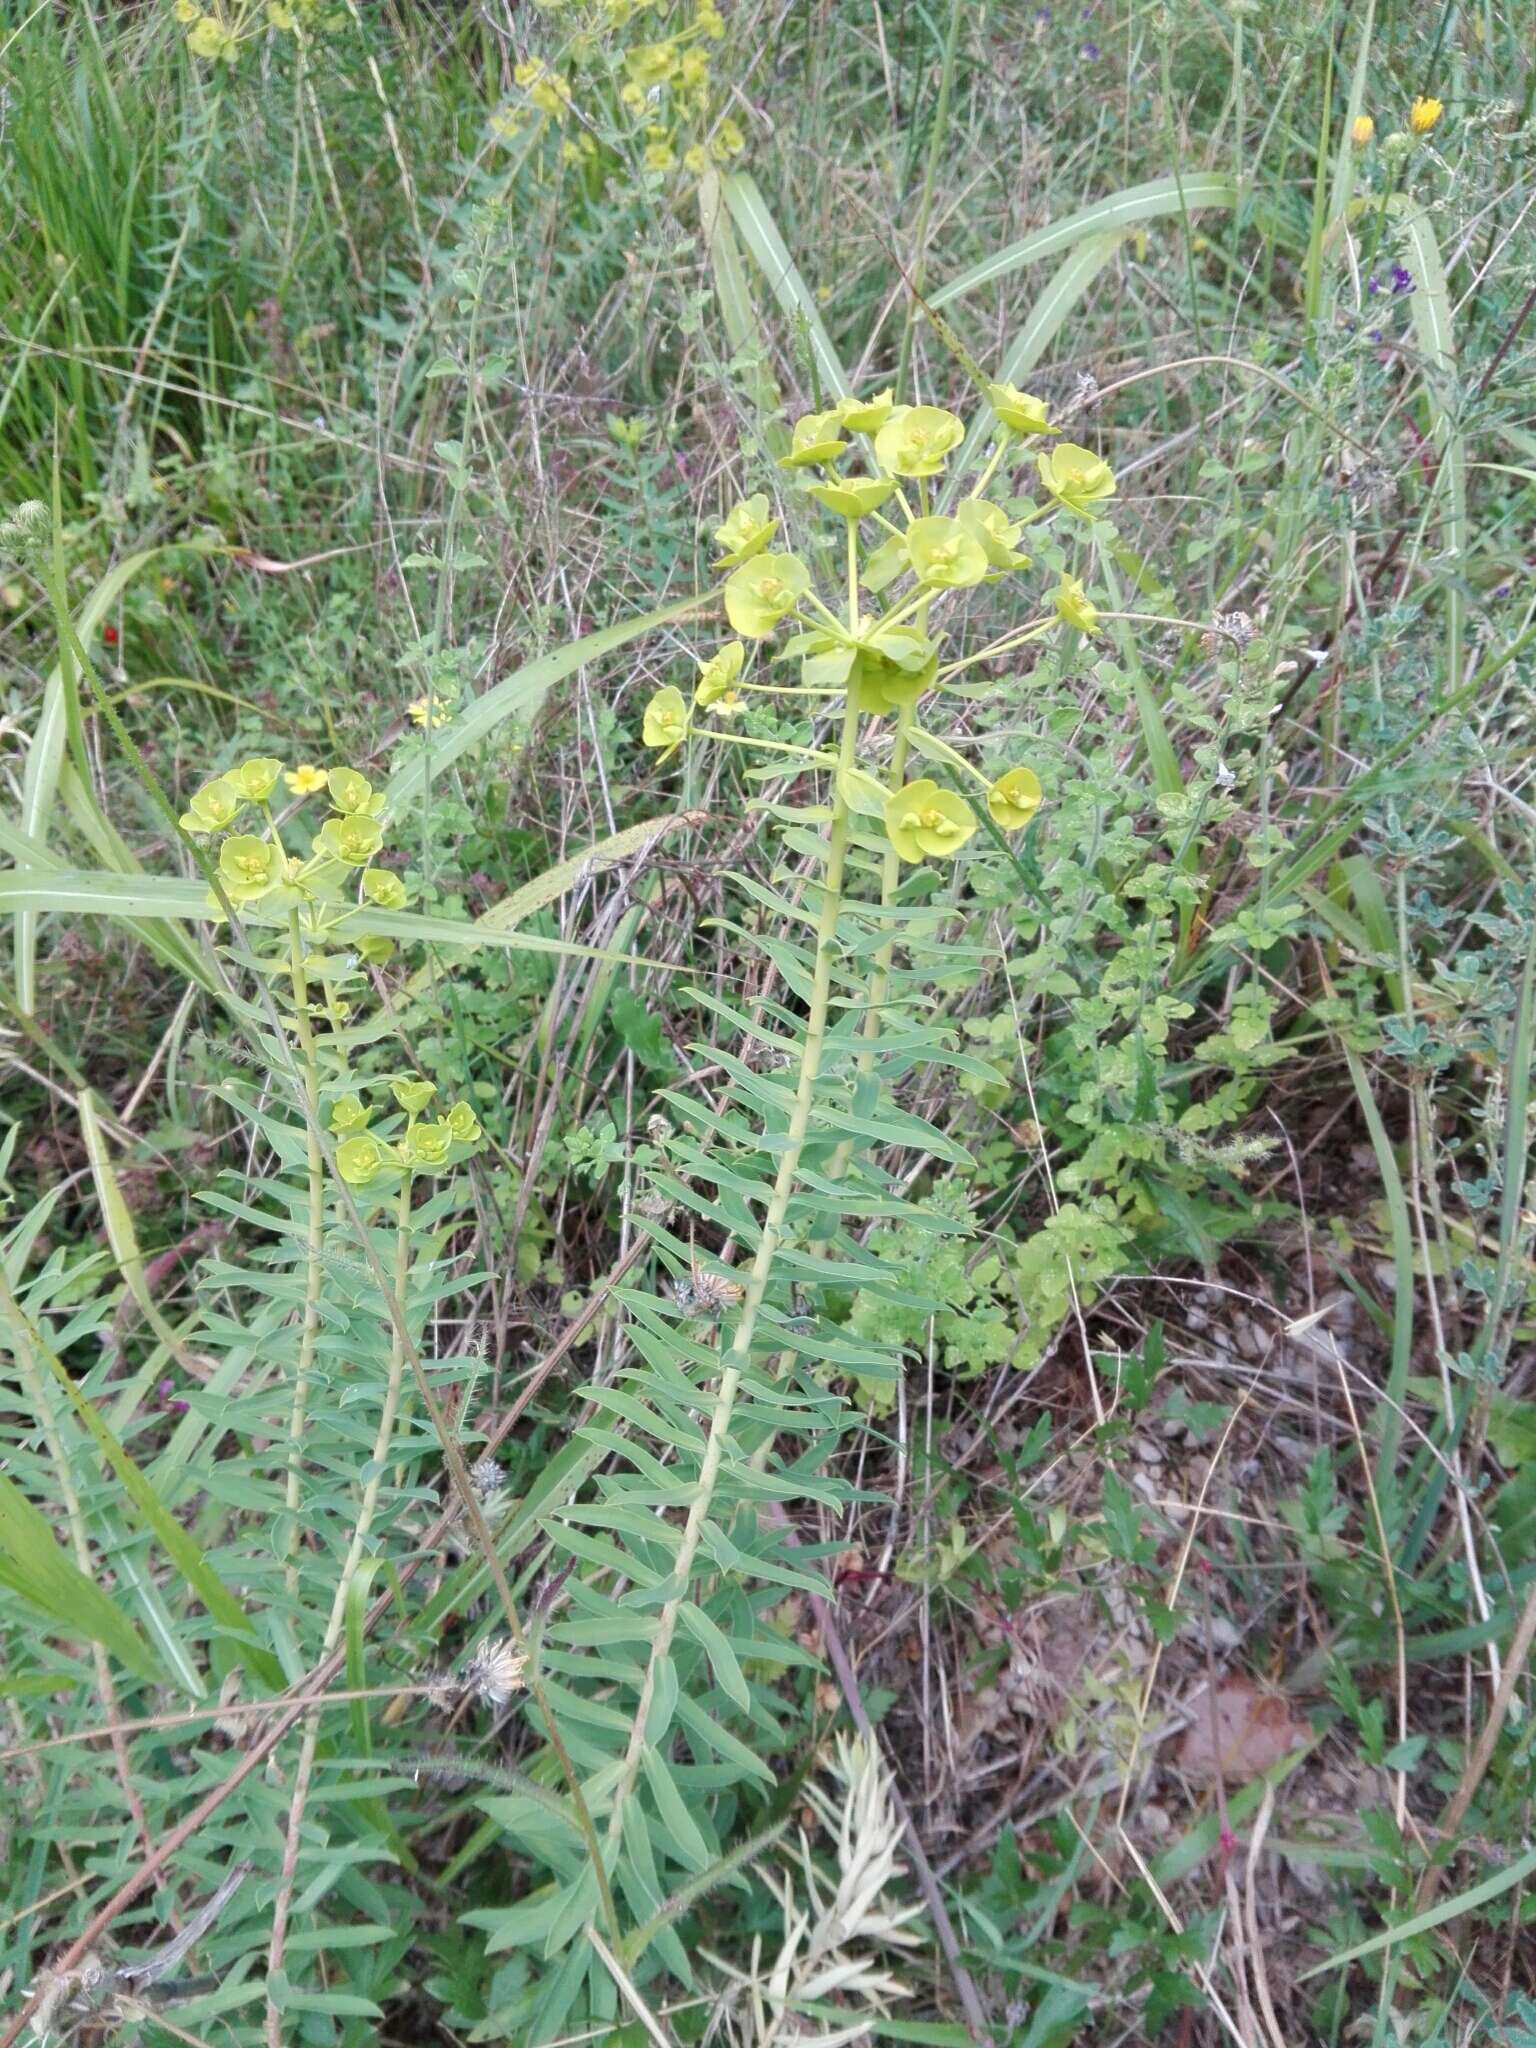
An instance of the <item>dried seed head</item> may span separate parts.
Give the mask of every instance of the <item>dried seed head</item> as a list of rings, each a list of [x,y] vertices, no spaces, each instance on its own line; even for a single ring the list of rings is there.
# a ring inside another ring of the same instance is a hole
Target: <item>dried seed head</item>
[[[1097,379],[1090,371],[1080,371],[1076,376],[1068,410],[1073,413],[1090,410],[1097,404],[1100,394],[1100,387]]]
[[[440,1671],[431,1671],[424,1676],[423,1687],[431,1708],[438,1713],[451,1713],[461,1697],[464,1688],[452,1674]]]
[[[487,1502],[502,1490],[506,1483],[506,1475],[493,1456],[486,1454],[479,1458],[471,1468],[470,1477],[477,1496],[481,1503]]]
[[[649,1187],[638,1198],[635,1205],[636,1214],[644,1219],[665,1223],[669,1221],[676,1209],[676,1203],[662,1191]]]
[[[500,1708],[523,1686],[525,1662],[509,1639],[487,1639],[477,1646],[464,1670],[464,1686],[487,1705]]]
[[[1249,647],[1258,636],[1258,628],[1248,613],[1240,609],[1227,612],[1217,611],[1213,613],[1211,627],[1202,637],[1202,646],[1207,653],[1230,656]]]
[[[659,1147],[664,1147],[674,1135],[673,1127],[666,1117],[658,1113],[652,1115],[647,1122],[647,1135],[651,1143]]]

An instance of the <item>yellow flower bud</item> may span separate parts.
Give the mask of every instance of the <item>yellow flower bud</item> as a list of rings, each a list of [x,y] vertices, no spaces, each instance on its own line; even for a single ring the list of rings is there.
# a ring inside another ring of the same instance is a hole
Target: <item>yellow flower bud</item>
[[[742,672],[746,651],[739,641],[725,642],[710,660],[702,664],[694,701],[699,709],[706,709],[735,695],[734,687]]]
[[[389,911],[404,909],[407,902],[406,888],[399,876],[385,869],[366,868],[360,878],[363,892],[368,901],[377,907]]]
[[[712,565],[717,569],[738,567],[765,549],[776,531],[778,522],[769,512],[769,501],[766,494],[758,493],[736,505],[713,536],[725,551]]]
[[[1375,133],[1375,121],[1369,114],[1359,114],[1353,121],[1351,127],[1351,140],[1356,147],[1363,148],[1371,142]]]
[[[994,413],[1001,424],[1019,434],[1055,433],[1060,430],[1049,424],[1047,402],[1005,383],[992,383],[985,388]]]

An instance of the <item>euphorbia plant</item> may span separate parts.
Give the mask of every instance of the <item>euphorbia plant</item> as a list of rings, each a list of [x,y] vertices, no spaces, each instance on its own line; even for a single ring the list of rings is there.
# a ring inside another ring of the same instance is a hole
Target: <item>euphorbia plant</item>
[[[599,1418],[578,1430],[542,1528],[570,1569],[538,1652],[601,1835],[625,1962],[643,1979],[663,1965],[686,1982],[694,1971],[666,1905],[716,1865],[780,1742],[774,1673],[805,1655],[764,1619],[786,1588],[820,1586],[787,1534],[790,1508],[852,1497],[831,1461],[849,1412],[828,1382],[891,1378],[901,1361],[848,1331],[836,1305],[853,1286],[921,1307],[893,1265],[871,1255],[867,1233],[897,1220],[955,1232],[962,1222],[910,1194],[897,1154],[963,1164],[965,1148],[894,1100],[899,1078],[927,1060],[965,1067],[925,992],[962,954],[940,893],[902,891],[912,869],[962,858],[981,824],[966,785],[1001,833],[1025,828],[1043,799],[1036,773],[1020,761],[986,774],[941,730],[954,681],[975,664],[1084,618],[1085,596],[1070,580],[1009,632],[972,652],[954,644],[966,592],[1019,580],[1031,565],[1020,544],[1031,524],[1085,517],[1114,487],[1109,468],[1089,451],[1053,442],[1043,402],[998,385],[991,394],[998,427],[974,488],[945,514],[934,503],[966,424],[943,407],[898,405],[888,391],[804,417],[781,464],[810,521],[830,522],[832,548],[785,549],[766,491],[737,504],[715,532],[729,638],[702,650],[691,699],[669,684],[645,705],[640,736],[664,760],[686,745],[738,749],[813,777],[823,791],[807,806],[763,801],[796,883],[740,878],[768,925],[739,937],[766,953],[772,974],[751,1011],[712,989],[697,994],[741,1045],[699,1049],[732,1083],[723,1106],[672,1090],[638,1214],[679,1277],[672,1291],[625,1293],[635,1358],[586,1394]],[[547,1852],[553,1880],[516,1907],[473,1915],[498,1947],[535,1943],[554,1963],[496,2017],[535,2041],[567,2027],[584,1979],[593,2015],[613,2011],[613,1983],[577,1937],[598,1912],[599,1886],[574,1828],[553,1832],[538,1801],[497,1799],[501,1823]],[[738,728],[739,714],[759,700],[825,728],[802,743]],[[1013,506],[987,494],[999,471],[1026,460],[1038,442],[1040,502]],[[813,560],[840,566],[836,586],[820,584]]]

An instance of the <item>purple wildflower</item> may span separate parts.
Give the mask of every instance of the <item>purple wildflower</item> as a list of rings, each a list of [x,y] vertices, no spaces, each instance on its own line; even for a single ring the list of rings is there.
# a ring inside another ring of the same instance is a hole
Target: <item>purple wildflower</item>
[[[1414,291],[1414,277],[1402,264],[1394,264],[1392,271],[1392,290],[1394,295],[1399,296],[1405,295]]]
[[[1377,296],[1382,289],[1381,280],[1373,273],[1367,280],[1367,291],[1370,296]]]
[[[1090,62],[1095,61],[1102,55],[1099,45],[1092,41],[1085,41],[1080,48],[1080,56],[1085,60]]]

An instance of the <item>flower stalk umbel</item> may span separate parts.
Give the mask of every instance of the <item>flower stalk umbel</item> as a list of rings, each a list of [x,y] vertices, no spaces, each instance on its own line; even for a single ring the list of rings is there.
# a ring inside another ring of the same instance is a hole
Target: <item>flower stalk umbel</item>
[[[1049,608],[1024,628],[972,655],[948,651],[948,621],[965,592],[1019,577],[1031,564],[1019,545],[1027,528],[1060,519],[1090,521],[1116,488],[1110,466],[1086,448],[1056,442],[1043,401],[1001,385],[988,388],[997,433],[975,489],[947,517],[931,511],[934,487],[967,434],[964,420],[941,407],[898,405],[889,391],[800,419],[782,464],[812,507],[842,523],[846,588],[822,591],[804,557],[775,547],[780,528],[765,492],[738,504],[716,532],[730,638],[704,658],[690,702],[676,686],[658,691],[643,712],[643,741],[666,757],[685,744],[754,748],[776,764],[788,757],[826,782],[829,801],[806,812],[770,805],[792,843],[816,820],[813,945],[801,950],[803,1018],[775,1011],[784,1026],[796,1028],[794,1085],[753,1094],[784,1106],[759,1215],[731,1214],[732,1231],[753,1253],[721,1335],[719,1367],[698,1469],[659,1604],[628,1738],[611,1785],[608,1837],[615,1860],[637,1818],[642,1777],[667,1820],[661,1741],[672,1713],[679,1625],[710,1641],[693,1593],[702,1550],[728,1564],[737,1536],[721,1536],[719,1490],[725,1475],[748,1497],[766,1485],[776,1427],[754,1381],[753,1355],[791,1327],[769,1305],[780,1259],[839,1258],[838,1273],[851,1270],[827,1234],[796,1251],[794,1212],[811,1200],[833,1217],[879,1201],[873,1173],[844,1183],[859,1133],[871,1129],[871,1075],[896,948],[895,908],[903,874],[919,864],[954,862],[979,828],[973,801],[952,785],[974,786],[993,824],[1005,834],[1025,828],[1043,800],[1036,772],[1019,762],[987,775],[935,728],[955,676],[1064,623],[1091,634],[1098,618],[1082,584],[1063,574]],[[762,696],[835,718],[836,747],[725,731],[719,724]],[[1022,503],[986,497],[994,478],[1031,455],[1041,494]],[[857,1124],[822,1087],[830,1055],[850,1069],[863,1113]],[[855,857],[879,877],[879,904],[849,904],[847,886]],[[856,912],[875,925],[873,946],[850,944],[844,912]],[[908,1118],[908,1142],[945,1141]],[[875,962],[869,981],[856,980],[859,952]],[[908,772],[914,753],[935,773]],[[745,1388],[753,1419],[739,1418]]]

